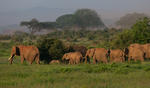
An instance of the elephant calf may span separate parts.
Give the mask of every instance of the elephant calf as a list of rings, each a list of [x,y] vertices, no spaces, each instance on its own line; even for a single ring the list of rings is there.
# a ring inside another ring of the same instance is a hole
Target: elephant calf
[[[31,64],[32,64],[34,60],[35,60],[38,65],[40,62],[40,58],[39,60],[40,54],[38,48],[34,46],[28,46],[20,45],[18,46],[13,46],[12,48],[11,55],[9,59],[10,63],[12,64],[14,56],[21,56],[21,62],[22,64],[24,60],[26,60]]]
[[[52,62],[51,60],[49,64],[60,64],[60,61],[58,60],[52,60]]]
[[[81,53],[79,52],[72,52],[64,54],[64,56],[62,58],[63,62],[64,60],[68,60],[69,62],[69,64],[79,64],[82,60],[83,62],[83,57]]]

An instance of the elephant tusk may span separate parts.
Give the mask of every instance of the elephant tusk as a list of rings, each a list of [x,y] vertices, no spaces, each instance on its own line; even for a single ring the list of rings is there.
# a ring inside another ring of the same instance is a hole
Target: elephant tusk
[[[10,61],[12,57],[12,55],[8,60]]]

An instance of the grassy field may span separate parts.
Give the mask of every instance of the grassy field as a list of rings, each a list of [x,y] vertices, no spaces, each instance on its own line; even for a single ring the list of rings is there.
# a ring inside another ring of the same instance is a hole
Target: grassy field
[[[20,64],[20,60],[21,59],[17,58],[14,60],[14,64],[10,65],[7,60],[9,56],[11,44],[5,44],[5,43],[0,45],[0,88],[150,88],[150,62],[145,62],[139,63],[141,62],[123,63],[102,64],[95,64],[97,65],[89,64],[69,65],[60,64],[50,65],[45,65],[43,64],[39,65],[35,64],[29,65],[28,63]]]

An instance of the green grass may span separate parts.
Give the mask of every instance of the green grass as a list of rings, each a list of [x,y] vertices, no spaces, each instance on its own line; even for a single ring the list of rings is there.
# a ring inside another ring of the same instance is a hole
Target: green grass
[[[140,64],[138,63],[132,63],[134,64],[129,63],[115,64],[116,63],[110,64],[95,64],[97,65],[89,64],[69,65],[59,64],[61,65],[40,65],[34,64],[30,65],[26,63],[22,64],[21,65],[18,58],[15,63],[11,65],[6,62],[2,64],[0,64],[0,88],[149,88],[150,86],[150,62],[144,62]],[[1,60],[4,61],[6,60]]]
[[[150,88],[150,62],[145,62],[139,63],[141,62],[122,63],[102,64],[95,64],[97,65],[92,64],[88,64],[70,65],[61,64],[55,65],[43,65],[45,64],[38,65],[34,63],[34,64],[30,65],[26,62],[23,64],[20,63],[20,57],[14,58],[14,62],[11,66],[7,61],[10,53],[10,50],[11,44],[2,44],[0,47],[0,88]]]

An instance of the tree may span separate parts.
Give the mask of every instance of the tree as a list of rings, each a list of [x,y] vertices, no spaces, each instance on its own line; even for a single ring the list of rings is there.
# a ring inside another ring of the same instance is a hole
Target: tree
[[[137,22],[137,23],[132,26],[132,31],[134,39],[134,42],[139,43],[147,43],[147,39],[150,39],[150,27],[149,22],[150,24],[150,19],[146,17],[138,21]]]
[[[41,37],[37,42],[37,46],[39,49],[40,53],[40,57],[41,61],[44,61],[45,63],[49,63],[50,61],[55,59],[60,60],[61,60],[62,57],[65,52],[65,47],[62,41],[61,41],[57,39],[52,39],[45,37]]]
[[[41,29],[55,29],[57,27],[57,23],[55,22],[40,22],[39,25]]]
[[[137,20],[141,19],[145,17],[146,17],[148,16],[142,13],[131,13],[129,14],[124,15],[126,16],[121,17],[119,21],[116,22],[116,24],[122,28],[126,29],[127,27],[127,29],[132,27],[137,21]]]
[[[116,48],[118,47],[120,48],[124,48],[133,43],[141,43],[139,44],[149,43],[148,40],[150,40],[150,27],[149,22],[150,24],[150,19],[146,17],[136,22],[136,24],[134,24],[130,30],[125,30],[119,34],[115,36],[114,40],[112,42],[112,46]]]
[[[31,34],[32,35],[36,32],[41,30],[41,25],[40,25],[38,20],[34,18],[35,19],[33,19],[30,21],[23,21],[19,24],[22,26],[26,26],[29,30],[29,31]]]
[[[74,14],[69,14],[63,15],[59,17],[56,19],[56,23],[57,23],[59,28],[64,28],[68,27],[66,28],[75,27],[84,29],[85,28],[91,27],[100,28],[98,27],[102,28],[106,28],[106,27],[98,15],[96,11],[89,9],[81,9],[77,10]]]
[[[83,28],[90,27],[98,27],[105,28],[106,27],[98,15],[96,11],[89,9],[80,9],[78,10],[74,13],[77,23],[78,26]]]
[[[63,15],[57,18],[56,21],[58,25],[59,28],[72,27],[76,25],[76,20],[74,15],[72,14],[65,14],[67,15]]]

